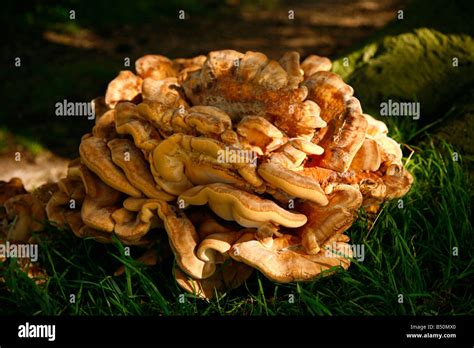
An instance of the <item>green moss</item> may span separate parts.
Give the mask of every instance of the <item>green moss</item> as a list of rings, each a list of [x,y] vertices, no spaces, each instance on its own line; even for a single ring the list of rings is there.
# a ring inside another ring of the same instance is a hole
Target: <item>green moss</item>
[[[26,136],[15,135],[8,130],[7,128],[2,126],[0,129],[0,153],[7,152],[18,148],[18,146],[26,150],[31,154],[35,156],[46,150],[40,143],[30,137]]]
[[[35,140],[27,137],[22,136],[18,136],[17,139],[18,144],[25,148],[28,152],[35,156],[36,156],[45,151],[46,149],[39,143]]]
[[[357,97],[361,100],[362,105],[375,110],[379,109],[380,103],[389,99],[401,101],[417,101],[421,103],[421,117],[428,123],[432,122],[442,115],[449,107],[449,103],[464,91],[466,87],[474,81],[474,39],[468,35],[458,34],[446,34],[427,28],[421,28],[408,33],[392,36],[388,36],[371,43],[348,55],[349,67],[344,66],[344,57],[335,61],[333,70],[337,73],[342,75],[345,80],[354,87]],[[453,58],[458,58],[458,67],[453,66]]]
[[[417,121],[405,117],[383,118],[389,127],[391,135],[400,141],[407,142],[440,124],[444,124],[445,118],[449,119],[457,117],[458,113],[450,111],[454,102],[468,90],[474,86],[474,24],[471,18],[474,8],[474,2],[462,1],[428,0],[413,0],[403,13],[403,19],[394,18],[393,22],[382,30],[351,47],[334,61],[334,71],[341,75],[350,84],[354,87],[355,94],[361,101],[364,111],[377,116],[380,112],[380,103],[389,99],[400,101],[419,101],[421,108],[421,119]],[[458,58],[458,67],[453,66],[453,57]],[[348,58],[349,66],[344,66],[344,58]]]

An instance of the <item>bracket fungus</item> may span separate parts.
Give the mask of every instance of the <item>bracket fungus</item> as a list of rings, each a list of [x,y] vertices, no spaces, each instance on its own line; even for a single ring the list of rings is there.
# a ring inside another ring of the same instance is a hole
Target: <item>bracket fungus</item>
[[[44,210],[49,220],[63,227],[69,227],[78,237],[90,236],[101,242],[110,242],[114,234],[125,244],[152,247],[158,240],[152,230],[162,230],[176,259],[175,278],[181,287],[204,298],[211,298],[215,293],[241,285],[255,268],[276,282],[310,281],[350,265],[351,253],[346,232],[357,217],[357,209],[378,206],[386,200],[404,196],[414,180],[403,165],[400,144],[390,138],[385,124],[364,113],[353,89],[331,70],[331,60],[313,54],[300,63],[299,53],[289,52],[278,60],[271,60],[262,53],[222,50],[189,59],[172,59],[157,55],[146,55],[136,61],[136,72],[122,71],[108,86],[105,96],[92,101],[97,116],[91,133],[84,135],[79,148],[80,158],[71,162],[67,176],[56,185],[46,201],[24,192],[17,181],[0,184],[0,205],[7,210],[5,217],[11,224],[13,214],[18,216],[11,238],[25,240],[30,232],[40,228],[36,220],[45,220]],[[150,265],[160,258],[147,256],[142,258]]]

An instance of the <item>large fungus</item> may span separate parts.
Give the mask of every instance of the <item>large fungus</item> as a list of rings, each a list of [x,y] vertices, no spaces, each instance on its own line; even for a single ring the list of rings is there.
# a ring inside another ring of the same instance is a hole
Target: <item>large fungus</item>
[[[27,194],[17,180],[0,184],[0,202],[5,220],[18,216],[16,226],[10,226],[12,239],[26,240],[31,232],[40,229],[45,209],[48,219],[62,227],[68,227],[79,237],[92,237],[101,242],[110,242],[114,233],[124,244],[148,247],[142,259],[149,266],[159,260],[153,247],[159,233],[166,238],[176,259],[175,278],[181,287],[204,298],[211,298],[215,293],[241,285],[255,268],[276,282],[311,281],[340,267],[348,269],[352,255],[348,236],[344,234],[355,221],[359,207],[373,208],[387,200],[403,196],[410,188],[413,178],[403,165],[400,144],[390,138],[385,124],[364,113],[350,86],[331,70],[331,60],[311,54],[301,64],[298,52],[288,52],[278,60],[271,60],[262,53],[224,50],[189,59],[171,59],[158,55],[147,55],[137,60],[135,66],[137,74],[124,70],[109,84],[104,97],[94,99],[95,125],[82,139],[79,149],[80,158],[71,162],[67,176],[45,194]]]
[[[292,228],[299,227],[305,224],[307,220],[305,216],[301,214],[292,213],[282,208],[272,201],[263,199],[253,194],[235,188],[230,185],[224,184],[210,184],[203,186],[196,186],[180,195],[178,199],[183,201],[185,205],[203,205],[207,204],[216,214],[225,220],[236,221],[242,226],[247,227],[259,227],[268,222]]]

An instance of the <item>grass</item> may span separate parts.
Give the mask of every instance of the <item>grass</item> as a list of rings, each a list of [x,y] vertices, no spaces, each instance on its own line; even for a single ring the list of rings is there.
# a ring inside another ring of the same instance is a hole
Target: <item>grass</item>
[[[354,260],[348,271],[339,271],[334,275],[308,283],[286,284],[274,284],[257,272],[240,288],[221,295],[209,302],[196,299],[192,294],[183,294],[174,281],[172,271],[174,261],[170,258],[161,260],[157,266],[145,268],[124,253],[124,247],[119,243],[103,245],[90,240],[77,239],[70,232],[59,230],[51,226],[37,236],[40,246],[40,261],[45,267],[49,276],[44,284],[38,285],[21,271],[16,263],[11,261],[1,264],[0,277],[6,280],[0,286],[1,314],[56,315],[212,315],[461,315],[474,313],[474,298],[470,289],[474,274],[472,246],[474,242],[470,217],[472,190],[461,160],[452,161],[453,148],[449,144],[426,136],[418,146],[411,146],[415,151],[407,165],[416,178],[411,190],[403,199],[403,209],[398,201],[387,202],[371,228],[369,218],[363,213],[348,232],[354,244],[364,244],[365,258],[361,263]],[[125,266],[126,273],[119,277],[111,275],[122,262]],[[454,247],[458,248],[458,256],[453,255]],[[403,303],[399,303],[399,294],[403,295]],[[71,303],[71,295],[75,295],[75,302]],[[132,249],[132,257],[138,250]]]

